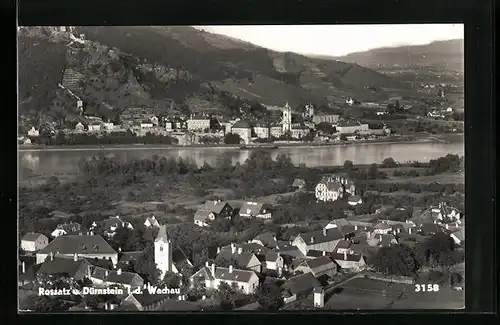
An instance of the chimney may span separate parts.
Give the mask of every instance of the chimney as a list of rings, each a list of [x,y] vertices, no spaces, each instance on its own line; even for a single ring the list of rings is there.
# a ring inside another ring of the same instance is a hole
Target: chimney
[[[323,236],[326,236],[327,230],[326,228],[323,228]]]
[[[358,230],[358,226],[356,225],[354,227],[356,232]]]
[[[23,260],[22,265],[22,273],[24,274],[26,272],[25,267],[25,263]]]
[[[412,232],[412,228],[409,228],[408,231],[409,234],[413,233]]]
[[[235,254],[236,250],[236,247],[234,243],[231,243],[231,253],[234,254]]]
[[[276,241],[277,241],[277,240],[276,236],[273,236],[273,240]]]
[[[217,253],[218,255],[221,251],[221,248],[219,247],[217,247]]]
[[[314,237],[311,237],[310,242],[312,245],[314,242]]]
[[[397,231],[397,233],[400,233],[401,232],[401,228],[398,228]]]
[[[347,251],[344,251],[343,255],[344,253],[344,260],[347,260]]]
[[[445,227],[448,231],[449,228],[449,225],[447,224],[446,223]]]
[[[382,243],[382,236],[379,236],[379,243]]]
[[[122,251],[122,248],[120,247],[119,246],[118,250],[121,254]]]
[[[109,272],[107,269],[105,272],[105,276],[106,278],[109,274]]]
[[[233,267],[231,264],[229,267],[229,273],[233,273]]]
[[[242,249],[240,246],[238,249],[238,254],[241,254],[242,253]]]
[[[324,256],[326,256],[326,251],[323,251],[322,254]]]
[[[50,254],[50,260],[52,261],[54,256],[53,252],[50,252],[49,256]]]
[[[76,262],[78,259],[78,255],[76,252],[74,255],[74,261]]]
[[[122,273],[121,267],[120,269],[119,269],[116,271],[117,275],[121,275]]]
[[[212,276],[215,276],[215,265],[216,264],[212,263],[211,268],[211,272]]]

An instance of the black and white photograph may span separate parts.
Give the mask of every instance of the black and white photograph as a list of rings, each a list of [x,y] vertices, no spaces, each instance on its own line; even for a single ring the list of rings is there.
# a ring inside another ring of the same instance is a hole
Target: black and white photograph
[[[17,26],[18,82],[18,311],[22,313],[93,312],[241,312],[404,310],[461,310],[465,308],[464,24],[125,26]]]

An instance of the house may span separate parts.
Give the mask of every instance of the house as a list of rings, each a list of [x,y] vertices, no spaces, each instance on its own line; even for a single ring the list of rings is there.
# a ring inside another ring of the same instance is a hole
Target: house
[[[36,254],[36,263],[39,264],[44,262],[49,255],[60,257],[67,257],[71,258],[75,253],[82,257],[89,258],[93,258],[110,259],[115,265],[118,261],[118,254],[100,235],[66,235],[64,236],[60,236],[54,239],[51,243]]]
[[[254,132],[257,137],[263,139],[268,139],[270,136],[270,129],[268,125],[262,124],[258,124],[253,127]]]
[[[302,179],[296,178],[291,186],[298,190],[305,188],[306,184],[306,182]]]
[[[293,126],[291,129],[291,134],[292,138],[296,139],[300,139],[306,136],[311,132],[310,128],[304,125],[299,125],[297,126]]]
[[[257,291],[259,284],[259,279],[257,275],[254,271],[242,270],[233,268],[233,266],[229,266],[229,268],[221,267],[217,267],[213,264],[209,265],[207,261],[206,265],[189,278],[193,286],[198,281],[204,283],[206,288],[217,289],[221,283],[225,283],[231,286],[234,284],[244,292],[251,295]]]
[[[367,242],[370,246],[389,247],[398,244],[398,242],[395,236],[391,234],[380,234],[374,233],[368,240],[367,238]]]
[[[140,123],[140,128],[143,129],[148,129],[153,128],[154,124],[152,122],[148,121],[144,121]]]
[[[271,213],[266,205],[262,203],[254,202],[244,202],[241,207],[239,211],[239,215],[242,217],[252,218],[269,219],[271,218]]]
[[[93,132],[97,132],[101,130],[101,123],[91,122],[92,123],[88,124],[88,131]]]
[[[324,229],[319,231],[315,231],[311,232],[298,234],[293,241],[293,245],[297,247],[305,256],[309,250],[318,250],[330,252],[334,250],[340,240],[344,239],[344,235],[342,233],[337,227],[333,229]]]
[[[82,234],[86,234],[87,230],[82,227],[79,223],[73,222],[67,222],[69,223],[60,224],[56,226],[56,228],[51,234],[52,237],[56,238],[60,236],[64,235],[73,234],[71,235]]]
[[[251,139],[252,132],[252,126],[250,122],[248,121],[247,121],[242,120],[238,121],[233,125],[231,129],[231,133],[239,135],[241,139],[244,144],[249,144]]]
[[[276,237],[274,234],[267,232],[268,233],[263,233],[254,238],[251,242],[252,243],[256,243],[262,246],[270,248],[275,248],[278,244]]]
[[[348,197],[348,204],[352,206],[355,206],[359,204],[362,204],[362,198],[360,196],[356,195],[352,195]]]
[[[20,248],[25,251],[28,252],[33,252],[38,251],[46,247],[49,243],[48,239],[45,235],[38,233],[31,232],[24,235],[21,240]]]
[[[281,125],[272,125],[270,128],[270,136],[273,138],[279,138],[284,135],[283,129]]]
[[[31,127],[30,131],[29,129],[28,132],[28,136],[31,137],[38,137],[39,135],[39,130],[34,128],[35,127]]]
[[[278,271],[278,274],[280,274],[284,267],[284,260],[280,253],[270,251],[264,254],[257,255],[257,257],[261,263],[267,270],[271,270]]]
[[[191,131],[203,131],[209,129],[210,129],[210,120],[209,118],[200,116],[201,117],[195,117],[191,116],[191,118],[187,120],[187,129]]]
[[[231,219],[233,212],[233,208],[226,202],[218,200],[214,201],[206,201],[203,207],[197,210],[194,217],[194,223],[199,226],[205,227],[209,225],[209,221],[218,218],[224,218]]]
[[[250,252],[243,251],[242,247],[236,248],[236,244],[231,244],[231,250],[225,249],[221,250],[217,255],[216,262],[225,261],[229,262],[236,267],[242,269],[248,269],[257,272],[261,272],[262,266],[261,262],[256,255]]]
[[[428,236],[443,232],[444,232],[443,228],[439,225],[438,225],[436,221],[433,223],[428,222],[421,225],[418,229],[419,233],[423,235],[427,235]]]
[[[85,130],[85,126],[80,122],[78,122],[75,127],[75,131],[79,132],[83,132]]]
[[[169,299],[169,296],[165,294],[165,295],[150,294],[148,290],[143,290],[141,294],[133,293],[129,294],[126,298],[123,299],[120,306],[122,310],[133,311],[153,311],[159,309],[160,305]]]
[[[97,286],[108,286],[117,285],[131,290],[144,287],[144,280],[141,276],[136,273],[130,272],[125,272],[120,269],[114,270],[110,270],[94,266],[90,266],[89,277],[93,284]]]
[[[322,180],[315,186],[315,195],[317,200],[326,202],[331,201],[335,201],[343,197],[343,188],[340,183],[335,181]]]
[[[257,243],[254,243],[250,241],[251,242],[245,243],[239,243],[235,244],[233,243],[229,245],[225,246],[221,248],[217,248],[217,254],[218,254],[222,251],[226,250],[227,251],[233,251],[233,250],[252,253],[255,254],[264,254],[268,252],[267,248]]]
[[[40,267],[37,273],[37,277],[39,278],[43,276],[52,276],[56,277],[63,276],[76,280],[82,280],[87,277],[89,273],[89,269],[90,265],[86,259],[79,258],[77,254],[72,258],[51,257],[43,262]]]
[[[295,268],[294,272],[300,271],[304,273],[308,273],[309,272],[313,274],[317,278],[324,276],[331,278],[337,273],[337,267],[333,261],[327,256],[322,256],[320,257],[304,261]]]
[[[356,254],[349,252],[344,252],[342,253],[331,253],[330,258],[332,258],[340,267],[343,270],[355,272],[362,270],[366,265],[363,256],[360,254]]]
[[[374,228],[373,233],[378,234],[388,234],[392,232],[393,232],[393,226],[385,222],[380,222],[376,224]]]
[[[333,220],[327,224],[324,228],[328,230],[329,229],[337,228],[340,229],[344,227],[350,227],[354,228],[354,227],[349,221],[344,218],[339,218],[341,219],[337,219]]]
[[[282,287],[283,293],[284,302],[289,303],[297,300],[298,299],[306,298],[308,296],[312,293],[315,287],[321,286],[321,283],[316,279],[312,273],[308,272],[288,279]]]
[[[165,122],[165,130],[168,132],[172,132],[173,130],[173,123],[171,122],[167,122],[169,121]]]
[[[337,253],[342,254],[345,252],[348,252],[351,245],[351,241],[349,240],[340,240],[337,245],[333,251],[333,253]]]
[[[118,228],[122,227],[125,228],[132,230],[133,228],[132,224],[129,222],[124,221],[118,216],[114,217],[112,217],[107,219],[102,222],[102,226],[105,231],[106,236],[110,237],[114,236]]]
[[[459,227],[455,229],[450,233],[451,238],[454,240],[455,244],[459,245],[463,245],[463,244],[465,240],[465,234],[464,227]]]
[[[369,129],[369,125],[367,124],[363,124],[355,122],[349,123],[351,122],[345,122],[340,124],[336,125],[336,129],[338,133],[343,134],[354,134],[360,131],[368,131]]]
[[[151,228],[151,227],[155,228],[159,228],[160,226],[160,225],[155,217],[156,216],[151,216],[153,217],[147,217],[144,223],[144,226],[147,228]]]
[[[339,115],[331,115],[333,114],[328,115],[324,114],[319,114],[321,115],[315,115],[312,120],[316,125],[322,123],[336,124],[339,120]]]

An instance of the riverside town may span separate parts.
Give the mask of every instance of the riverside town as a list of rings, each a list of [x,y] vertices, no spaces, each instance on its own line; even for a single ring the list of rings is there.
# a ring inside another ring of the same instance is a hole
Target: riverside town
[[[295,39],[284,48],[268,48],[265,44],[285,44],[277,40],[259,41],[250,37],[252,26],[233,28],[238,37],[217,26],[105,26],[83,27],[66,26],[18,27],[19,58],[18,309],[22,312],[166,312],[445,309],[453,310],[465,308],[465,193],[463,39],[459,30],[446,41],[439,40],[388,48],[399,39],[366,48],[361,37],[355,46],[342,41],[341,35],[357,35],[349,25],[302,26],[305,35],[331,35],[332,41],[319,43],[306,50],[300,43],[312,44],[283,26],[266,26],[282,39]],[[406,36],[415,28],[434,37],[444,33],[439,27],[429,31],[425,25],[392,25]],[[367,26],[367,35],[388,32],[377,25]]]

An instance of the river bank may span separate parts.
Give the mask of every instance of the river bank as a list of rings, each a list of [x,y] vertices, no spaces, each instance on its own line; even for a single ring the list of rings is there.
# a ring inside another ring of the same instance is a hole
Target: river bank
[[[371,145],[397,143],[399,144],[432,143],[447,143],[452,142],[461,137],[463,140],[463,134],[453,134],[451,135],[444,134],[440,135],[428,135],[396,136],[380,139],[347,141],[337,142],[306,143],[302,142],[287,142],[255,144],[244,145],[246,146],[228,144],[206,145],[202,144],[182,145],[141,144],[91,145],[63,145],[55,146],[33,145],[19,145],[18,150],[22,152],[51,151],[84,151],[107,150],[151,150],[200,149],[243,149],[247,150],[256,149],[270,149],[268,150],[287,148],[291,147],[298,148],[332,147],[339,146]]]

